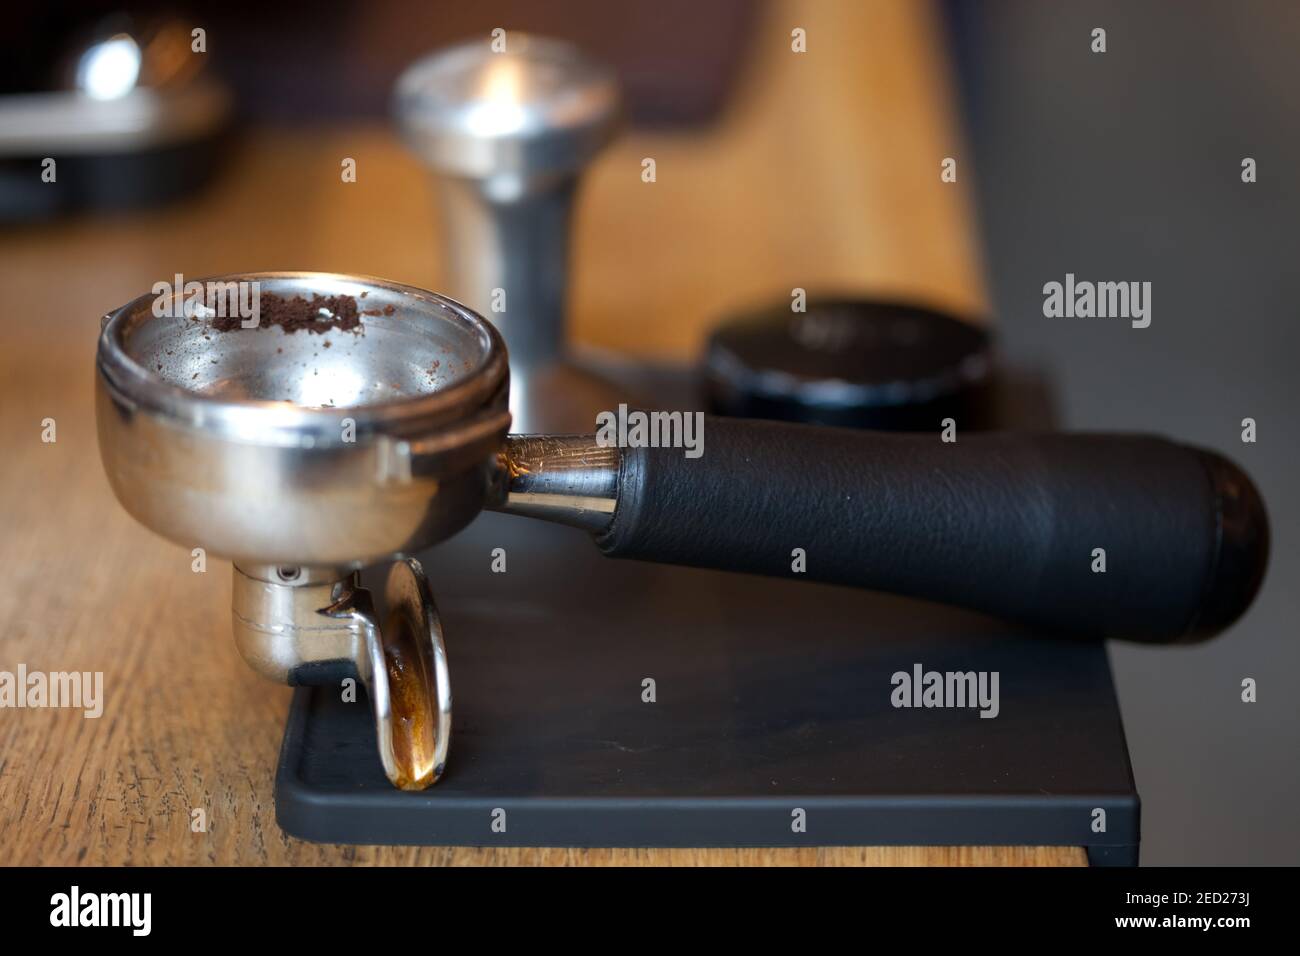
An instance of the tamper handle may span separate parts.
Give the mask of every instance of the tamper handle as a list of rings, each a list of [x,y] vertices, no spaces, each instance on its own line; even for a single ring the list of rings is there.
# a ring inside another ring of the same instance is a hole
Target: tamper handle
[[[1263,501],[1246,473],[1218,454],[1154,437],[1089,434],[964,434],[951,444],[934,435],[896,435],[742,420],[706,419],[703,456],[692,459],[673,447],[624,449],[614,519],[596,541],[607,555],[853,585],[964,606],[1057,632],[1161,642],[1201,639],[1228,627],[1250,605],[1268,562],[1269,532]]]
[[[512,31],[494,39],[485,36],[438,52],[413,64],[399,77],[393,107],[405,140],[436,175],[445,260],[442,289],[488,318],[500,329],[510,349],[511,407],[518,428],[528,431],[580,427],[591,415],[572,422],[554,409],[547,386],[563,363],[570,222],[576,189],[582,171],[615,134],[620,117],[620,91],[614,73],[569,43]]]

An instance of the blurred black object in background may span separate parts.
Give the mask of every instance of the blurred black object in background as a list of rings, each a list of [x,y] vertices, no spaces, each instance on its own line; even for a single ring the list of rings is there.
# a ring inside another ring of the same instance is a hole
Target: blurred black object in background
[[[175,17],[115,14],[87,19],[70,18],[55,25],[40,23],[14,35],[33,38],[11,57],[4,55],[3,92],[0,96],[0,222],[38,219],[77,209],[122,209],[168,201],[190,192],[208,180],[224,153],[220,141],[229,124],[230,98],[224,86],[212,77],[208,58],[193,54],[206,45],[206,37]]]
[[[914,305],[857,299],[829,298],[808,301],[806,311],[794,312],[787,303],[725,323],[710,336],[705,372],[711,410],[718,414],[838,426],[905,431],[937,431],[945,418],[952,418],[960,429],[990,427],[985,388],[991,375],[990,337],[981,326]]]

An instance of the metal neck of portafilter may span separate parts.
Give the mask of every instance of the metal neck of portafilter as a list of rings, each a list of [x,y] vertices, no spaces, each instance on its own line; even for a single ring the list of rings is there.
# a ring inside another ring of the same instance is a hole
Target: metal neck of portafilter
[[[608,527],[616,510],[618,485],[622,456],[618,447],[598,445],[595,436],[510,435],[499,455],[486,507],[491,510],[531,517],[576,527],[595,533]]]

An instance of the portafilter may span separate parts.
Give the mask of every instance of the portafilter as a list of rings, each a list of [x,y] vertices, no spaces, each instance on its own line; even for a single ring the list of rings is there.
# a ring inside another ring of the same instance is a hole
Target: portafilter
[[[259,290],[261,315],[231,318],[182,287],[148,294],[105,316],[98,345],[96,388],[99,444],[104,468],[120,502],[139,522],[174,541],[232,559],[233,629],[241,653],[260,674],[291,684],[325,684],[353,675],[364,683],[374,710],[380,759],[394,786],[426,788],[444,772],[451,730],[451,694],[441,630],[429,585],[415,554],[462,529],[484,508],[566,523],[587,530],[605,555],[852,585],[960,605],[1027,624],[1047,634],[1169,642],[1206,638],[1229,625],[1251,604],[1268,560],[1268,526],[1261,498],[1243,470],[1216,453],[1149,436],[1086,434],[940,434],[885,434],[781,423],[705,418],[698,458],[672,447],[622,447],[594,436],[510,435],[506,346],[490,322],[451,299],[420,289],[368,277],[307,272],[247,274],[203,281],[199,288]],[[383,621],[357,572],[390,560]],[[297,318],[267,320],[267,303],[297,303]]]

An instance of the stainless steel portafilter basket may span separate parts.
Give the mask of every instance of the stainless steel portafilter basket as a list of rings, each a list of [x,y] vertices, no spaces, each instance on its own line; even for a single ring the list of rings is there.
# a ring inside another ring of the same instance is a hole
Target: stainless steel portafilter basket
[[[141,297],[104,317],[97,357],[97,419],[102,462],[118,499],[138,521],[176,542],[233,560],[233,630],[242,655],[261,674],[288,683],[332,683],[353,674],[365,684],[373,707],[380,758],[393,785],[416,790],[437,781],[447,763],[452,698],[440,626],[428,582],[413,554],[450,536],[487,508],[567,523],[588,531],[606,555],[800,578],[882,590],[970,607],[1057,633],[1163,642],[1205,638],[1230,625],[1252,602],[1266,566],[1269,535],[1263,503],[1246,473],[1220,455],[1150,436],[966,434],[952,442],[935,433],[898,435],[743,420],[703,419],[694,453],[626,431],[595,436],[510,436],[506,346],[489,322],[450,298],[383,280],[325,273],[262,273],[205,280]],[[391,560],[382,622],[356,572]],[[662,439],[683,419],[656,412]],[[222,304],[236,301],[254,308],[231,316]]]
[[[343,296],[355,298],[361,322],[354,330],[286,331],[278,325],[217,331],[211,315],[179,315],[184,307],[155,307],[159,296],[145,295],[106,317],[98,350],[99,427],[104,465],[122,504],[142,523],[174,541],[197,544],[239,563],[277,563],[357,568],[394,554],[417,551],[459,530],[482,509],[482,482],[509,426],[505,346],[491,324],[457,303],[429,292],[382,281],[334,275],[269,273],[207,280],[202,283],[257,283],[259,300]]]

